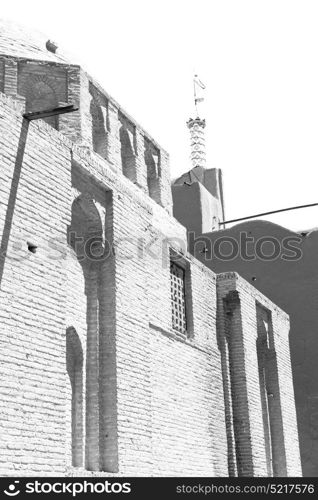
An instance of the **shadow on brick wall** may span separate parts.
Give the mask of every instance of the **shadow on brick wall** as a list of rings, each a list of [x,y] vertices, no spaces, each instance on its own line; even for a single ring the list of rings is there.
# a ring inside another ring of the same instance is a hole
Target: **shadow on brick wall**
[[[4,269],[8,246],[12,225],[18,189],[21,173],[29,126],[29,121],[23,118],[21,129],[16,158],[9,196],[5,218],[0,249],[0,288],[1,285]]]

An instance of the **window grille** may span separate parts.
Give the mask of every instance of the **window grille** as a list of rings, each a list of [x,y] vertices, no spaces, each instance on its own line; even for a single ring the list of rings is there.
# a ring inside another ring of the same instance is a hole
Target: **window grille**
[[[185,297],[185,271],[182,267],[178,265],[173,261],[171,261],[170,266],[171,290],[172,319],[172,328],[183,334],[187,334],[186,308]]]

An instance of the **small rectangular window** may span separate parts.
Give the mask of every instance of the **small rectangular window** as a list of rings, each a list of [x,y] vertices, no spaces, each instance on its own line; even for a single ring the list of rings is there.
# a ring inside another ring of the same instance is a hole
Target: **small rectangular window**
[[[186,308],[185,285],[185,269],[177,264],[171,259],[170,264],[171,297],[172,313],[172,325],[173,329],[185,335],[187,334],[187,313]]]

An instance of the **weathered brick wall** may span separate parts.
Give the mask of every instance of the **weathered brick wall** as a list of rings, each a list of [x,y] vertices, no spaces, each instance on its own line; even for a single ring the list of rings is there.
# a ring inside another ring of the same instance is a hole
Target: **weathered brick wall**
[[[55,472],[60,474],[64,470],[65,416],[65,304],[66,298],[61,261],[48,258],[50,243],[64,239],[69,218],[68,190],[71,182],[70,155],[70,144],[51,128],[41,122],[28,125],[23,122],[20,111],[14,109],[15,105],[1,95],[0,144],[1,200],[0,209],[1,255],[7,254],[6,259],[1,259],[0,274],[1,360],[0,364],[1,396],[0,424],[1,428],[0,468],[1,474],[30,474]],[[35,254],[28,251],[27,242],[39,247]]]
[[[94,82],[78,67],[3,59],[3,91],[18,98],[17,104],[1,96],[0,146],[1,212],[2,229],[0,274],[1,296],[0,318],[3,325],[2,346],[1,424],[6,438],[0,457],[0,472],[22,474],[65,473],[75,475],[86,469],[92,474],[107,473],[135,475],[300,475],[297,430],[288,346],[288,317],[236,275],[219,276],[217,290],[215,274],[187,254],[186,231],[171,215],[171,194],[167,154]],[[41,85],[39,107],[70,101],[81,107],[77,112],[49,122],[75,143],[42,122],[27,123],[20,114],[29,101],[31,82]],[[173,329],[170,283],[170,257],[179,256],[185,271],[185,295],[187,314],[187,334],[179,334]]]
[[[288,316],[235,273],[225,273],[218,276],[219,323],[220,345],[223,357],[223,372],[228,384],[225,389],[228,441],[231,445],[229,460],[233,475],[236,468],[240,475],[247,476],[253,475],[260,476],[276,475],[285,476],[301,476],[301,470],[297,426],[290,363],[290,357],[288,340],[289,328]],[[263,369],[260,372],[260,361],[257,345],[261,334],[258,322],[258,310],[260,306],[268,312],[269,324],[266,352],[267,368],[264,375],[266,387],[262,388]],[[271,457],[266,456],[266,438],[270,439]],[[267,409],[262,400],[263,389],[266,400]],[[270,426],[269,437],[266,436],[266,425]],[[271,463],[268,470],[268,458]]]
[[[191,337],[186,340],[174,333],[171,327],[171,306],[168,302],[160,320],[157,315],[151,318],[151,367],[153,392],[152,396],[153,414],[152,420],[153,430],[152,442],[157,470],[162,474],[191,475],[195,474],[212,476],[227,475],[227,452],[224,419],[223,388],[220,361],[220,353],[217,346],[216,329],[216,296],[215,277],[192,260],[188,263],[191,281],[186,293],[191,296],[192,308],[192,326]],[[152,292],[153,311],[158,299]],[[161,272],[169,277],[169,267]],[[154,280],[151,289],[155,288],[156,279],[154,274]],[[169,289],[165,292],[169,296]]]
[[[227,456],[219,350],[216,341],[216,288],[214,275],[189,257],[184,256],[191,275],[192,327],[192,336],[188,341],[175,335],[171,327],[170,276],[166,260],[171,246],[184,251],[185,231],[169,214],[99,156],[80,146],[75,146],[43,122],[34,122],[21,134],[21,114],[14,104],[1,97],[1,169],[1,222],[11,231],[2,233],[2,245],[9,244],[1,284],[1,407],[1,431],[6,441],[1,447],[0,469],[2,474],[29,474],[62,473],[71,468],[72,392],[66,364],[66,331],[76,332],[83,352],[83,396],[81,434],[77,439],[77,458],[89,469],[125,474],[180,474],[227,475]],[[71,228],[78,230],[79,202],[84,211],[80,231],[91,230],[90,214],[84,212],[94,206],[99,215],[105,244],[114,243],[114,254],[96,265],[80,263],[66,241]],[[39,247],[35,254],[28,251],[26,241]],[[29,258],[15,260],[16,254]],[[202,287],[208,292],[203,300]]]
[[[297,432],[288,347],[288,318],[236,275],[219,276],[218,295],[215,275],[187,254],[185,229],[171,215],[172,209],[168,155],[108,94],[81,69],[50,53],[48,62],[17,57],[1,57],[0,62],[0,90],[15,99],[16,103],[0,95],[0,225],[1,229],[0,296],[1,345],[0,366],[0,426],[4,440],[0,450],[0,473],[7,474],[86,474],[169,475],[268,475],[270,469],[282,475],[300,474]],[[179,333],[173,328],[170,265],[170,257],[180,257],[185,275],[186,332]],[[66,101],[80,107],[75,113],[45,119],[58,132],[41,121],[29,123],[21,118],[22,110],[38,110],[59,105]],[[37,49],[47,55],[42,44]]]
[[[169,267],[166,262],[170,246],[183,245],[186,231],[161,208],[150,200],[138,195],[139,191],[124,177],[115,176],[96,155],[95,162],[79,148],[74,148],[74,160],[101,182],[113,191],[113,233],[116,261],[116,298],[115,311],[108,309],[107,317],[109,322],[112,314],[116,314],[116,337],[115,342],[117,366],[116,379],[117,394],[118,470],[128,474],[227,474],[225,430],[223,416],[223,396],[221,379],[220,356],[216,343],[216,300],[214,275],[201,266],[191,263],[194,339],[186,343],[173,335],[171,325],[170,282]],[[165,396],[161,389],[170,379],[171,389]],[[202,300],[202,286],[208,293]],[[172,412],[167,413],[167,403]],[[184,421],[183,428],[177,429]]]

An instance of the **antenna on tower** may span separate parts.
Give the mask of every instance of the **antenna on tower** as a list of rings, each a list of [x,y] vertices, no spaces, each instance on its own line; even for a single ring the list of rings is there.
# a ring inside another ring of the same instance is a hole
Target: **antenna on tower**
[[[194,100],[196,115],[197,118],[199,118],[198,106],[198,102],[199,103],[204,101],[202,90],[205,90],[206,87],[199,78],[197,74],[194,74],[193,83]]]

